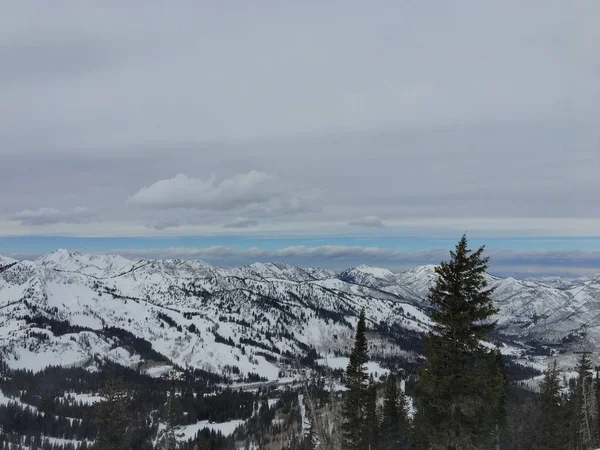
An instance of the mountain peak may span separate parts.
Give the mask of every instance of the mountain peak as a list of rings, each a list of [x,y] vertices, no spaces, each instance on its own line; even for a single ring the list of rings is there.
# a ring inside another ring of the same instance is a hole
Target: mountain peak
[[[438,265],[431,264],[428,264],[424,265],[418,266],[412,269],[407,270],[401,273],[401,275],[405,275],[426,276],[430,276],[435,275],[435,270],[437,266]]]
[[[435,271],[437,265],[433,264],[427,264],[425,265],[418,266],[413,270],[420,271]]]
[[[375,267],[363,264],[354,267],[354,270],[359,271],[363,273],[371,275],[378,278],[384,278],[393,275],[393,271],[392,273],[389,269]]]
[[[83,255],[79,252],[60,248],[53,251],[38,258],[38,261],[43,262],[60,262],[73,257]]]
[[[19,261],[12,258],[1,255],[0,256],[0,267],[18,262]]]

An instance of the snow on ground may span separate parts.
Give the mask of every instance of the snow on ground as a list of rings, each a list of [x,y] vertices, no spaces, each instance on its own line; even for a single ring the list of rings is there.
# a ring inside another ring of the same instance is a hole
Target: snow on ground
[[[0,389],[0,405],[6,405],[10,403],[15,403],[24,408],[31,410],[32,412],[36,412],[37,408],[28,404],[24,403],[19,399],[14,397],[7,397]]]
[[[63,396],[64,399],[70,398],[71,402],[78,403],[82,403],[88,405],[92,405],[105,399],[103,396],[94,395],[90,394],[78,394],[68,393]]]
[[[154,366],[147,369],[146,369],[145,373],[149,376],[155,378],[160,378],[164,376],[169,374],[170,370],[173,368],[171,365],[160,365],[158,366]]]
[[[0,306],[5,306],[22,299],[24,295],[25,286],[19,285],[20,284],[14,285],[3,283],[0,286]],[[0,262],[0,268],[2,265]]]
[[[0,389],[0,405],[6,405],[11,402],[18,402],[19,400],[15,398],[11,398],[4,395],[2,391]]]
[[[410,419],[414,419],[414,417],[416,414],[416,407],[415,409],[413,398],[409,396],[406,396],[406,401],[407,403],[406,408],[406,412],[407,414]]]
[[[310,430],[310,423],[307,416],[305,404],[304,406],[304,397],[302,394],[298,394],[298,401],[300,413],[301,421],[301,431],[302,435],[307,436]]]
[[[82,442],[76,440],[72,440],[60,438],[51,437],[43,436],[41,441],[45,441],[47,440],[50,444],[55,445],[66,445],[71,444],[75,446],[75,447],[79,447],[82,443]],[[89,440],[87,443],[90,444]]]
[[[383,268],[373,267],[365,265],[360,265],[354,268],[363,273],[369,274],[375,277],[384,279],[388,277],[393,276],[393,272],[387,269]]]
[[[324,390],[330,392],[333,388],[333,392],[344,392],[348,390],[348,389],[345,384],[339,383],[340,382],[336,382],[331,384],[330,386],[328,382],[324,388]]]
[[[225,436],[232,435],[236,428],[243,424],[244,420],[236,420],[220,423],[210,423],[206,420],[204,421],[200,421],[195,424],[180,427],[179,431],[183,434],[178,440],[185,441],[194,438],[199,431],[206,428],[220,432]]]
[[[40,342],[36,339],[26,336],[27,328],[21,328],[16,332],[24,335],[23,340],[28,343],[37,344],[35,348],[17,346],[6,343],[5,345],[11,345],[13,351],[5,358],[10,368],[31,370],[36,372],[52,365],[60,365],[66,367],[73,367],[85,365],[90,360],[92,355],[97,354],[104,355],[110,360],[127,367],[136,366],[140,361],[139,355],[133,355],[123,348],[119,347],[111,350],[110,343],[92,332],[71,333],[59,336],[54,336],[48,341]],[[41,329],[33,329],[37,331],[52,335]],[[2,343],[2,336],[0,336],[0,343]]]
[[[431,324],[433,323],[430,317],[425,314],[422,310],[412,305],[405,303],[401,305],[403,309],[405,314],[409,314],[413,316],[417,320],[426,324]]]
[[[3,266],[14,263],[18,262],[19,261],[12,258],[1,255],[0,256],[0,267]]]
[[[349,361],[349,357],[336,357],[332,358],[320,359],[316,361],[317,364],[329,367],[333,369],[346,369],[348,365]],[[380,376],[389,374],[389,370],[381,367],[378,363],[373,361],[369,361],[366,365],[368,373],[373,375],[376,378]]]
[[[502,355],[511,356],[521,356],[523,353],[523,349],[515,346],[511,346],[505,343],[501,343],[499,350]],[[496,345],[488,341],[480,341],[481,345],[491,350],[496,350]]]

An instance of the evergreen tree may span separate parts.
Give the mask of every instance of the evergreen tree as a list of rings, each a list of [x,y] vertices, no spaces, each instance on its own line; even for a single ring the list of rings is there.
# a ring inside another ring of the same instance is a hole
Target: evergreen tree
[[[544,373],[544,377],[540,385],[540,391],[538,413],[537,421],[535,429],[535,442],[531,449],[538,450],[562,450],[566,448],[567,444],[565,437],[564,429],[561,425],[564,417],[563,410],[563,403],[560,391],[560,374],[558,370],[556,361],[546,369]]]
[[[398,439],[399,411],[397,385],[397,381],[394,374],[390,374],[387,378],[385,386],[383,407],[381,428],[382,438],[382,450],[393,450],[398,448]]]
[[[105,400],[96,405],[96,416],[95,421],[98,427],[98,434],[94,448],[100,450],[127,450],[129,447],[127,433],[129,419],[127,410],[130,402],[130,396],[125,387],[123,378],[119,378],[115,379],[111,377],[107,381],[105,387],[100,391]]]
[[[572,392],[571,399],[570,415],[571,443],[572,447],[578,450],[585,450],[592,448],[595,438],[595,427],[596,419],[593,389],[593,376],[591,360],[587,353],[582,353],[576,368],[578,375]]]
[[[343,450],[363,450],[368,448],[367,417],[368,382],[369,378],[367,372],[366,364],[368,361],[368,348],[366,338],[365,310],[361,310],[357,326],[354,346],[350,356],[346,374],[347,378],[346,384],[347,390],[345,401],[343,407],[343,421],[342,425],[343,435]]]
[[[596,435],[595,439],[596,439],[595,445],[600,448],[600,367],[596,367],[596,374],[594,382],[595,411],[596,415],[596,421],[595,425],[596,431]]]
[[[399,431],[398,433],[399,437],[397,449],[401,450],[409,448],[410,439],[411,423],[408,413],[409,409],[407,398],[403,390],[401,388],[398,392],[398,409]]]
[[[368,449],[375,450],[379,450],[380,440],[379,419],[377,411],[377,392],[373,376],[371,375],[369,380],[369,384],[367,392],[366,409],[366,429]]]
[[[385,388],[381,428],[381,450],[403,450],[407,448],[408,444],[408,434],[409,430],[408,421],[406,410],[406,399],[402,390],[398,391],[397,383],[397,379],[394,374],[390,374],[387,378]]]
[[[419,433],[427,433],[432,449],[463,450],[486,448],[494,445],[498,435],[498,422],[505,384],[504,377],[495,353],[481,344],[496,325],[489,320],[495,312],[491,295],[493,289],[488,288],[485,275],[489,258],[482,256],[484,246],[473,252],[468,248],[466,235],[462,236],[455,250],[450,252],[451,260],[440,264],[436,269],[437,281],[430,293],[429,300],[434,309],[432,314],[435,324],[432,331],[423,338],[426,360],[421,369],[415,395],[419,427]]]
[[[175,450],[177,446],[177,438],[182,436],[182,434],[177,432],[177,423],[181,410],[180,403],[176,397],[176,393],[175,384],[176,376],[174,371],[172,371],[169,376],[170,382],[170,387],[165,407],[166,418],[165,423],[165,427],[159,439],[159,443],[161,444],[161,448],[165,450]]]

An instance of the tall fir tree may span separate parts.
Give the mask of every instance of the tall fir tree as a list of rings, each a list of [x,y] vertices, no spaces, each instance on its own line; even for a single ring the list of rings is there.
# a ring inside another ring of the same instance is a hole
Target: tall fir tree
[[[369,381],[369,385],[366,393],[367,397],[366,402],[366,423],[367,445],[367,449],[374,450],[380,450],[380,428],[379,417],[377,409],[377,390],[373,376],[371,374]]]
[[[496,374],[499,370],[498,383],[499,394],[496,399],[497,403],[495,410],[491,419],[495,424],[495,449],[500,450],[501,446],[502,436],[506,427],[507,418],[506,405],[506,393],[509,382],[501,352],[499,346],[496,346],[494,352],[494,358],[489,358],[488,361],[489,365],[488,368],[489,372]]]
[[[580,357],[576,369],[578,375],[571,396],[570,418],[571,440],[572,447],[578,450],[586,450],[591,448],[595,440],[595,425],[596,421],[593,388],[593,367],[588,353],[583,352]]]
[[[381,429],[382,450],[394,450],[398,448],[398,436],[399,414],[398,396],[397,385],[397,380],[395,375],[390,373],[387,378],[385,386],[383,406]]]
[[[365,311],[362,309],[357,325],[354,346],[350,355],[349,362],[346,373],[347,380],[346,383],[347,391],[342,413],[343,417],[342,429],[343,433],[343,442],[342,446],[343,450],[363,450],[368,448],[367,404],[368,400],[368,383],[369,379],[366,366],[368,359],[368,347],[366,339],[366,326]]]
[[[596,378],[594,378],[594,395],[596,414],[596,447],[600,448],[600,367],[596,367]]]
[[[385,387],[382,416],[381,431],[381,450],[404,450],[408,448],[408,440],[409,426],[406,409],[406,399],[401,389],[398,389],[397,379],[394,374],[390,374],[387,378]]]
[[[96,413],[95,421],[98,427],[98,434],[94,448],[98,450],[125,450],[129,449],[128,429],[129,419],[128,409],[131,399],[130,395],[125,386],[123,378],[114,378],[110,377],[103,388],[100,393],[104,400],[95,406]]]
[[[561,394],[561,388],[560,375],[556,361],[546,369],[544,373],[544,377],[539,386],[540,391],[537,422],[535,428],[535,440],[531,450],[562,450],[566,448],[568,443],[566,437],[565,429],[562,425],[564,418],[563,400]]]
[[[490,320],[495,311],[491,297],[492,289],[488,287],[485,276],[489,258],[483,256],[484,246],[472,252],[468,247],[467,238],[464,234],[451,255],[450,261],[441,263],[436,269],[437,279],[436,285],[430,290],[429,301],[434,309],[432,316],[435,323],[433,329],[423,338],[426,360],[422,367],[415,393],[415,397],[419,428],[418,433],[427,433],[431,449],[464,450],[494,447],[497,440],[499,419],[505,384],[504,377],[495,352],[481,344],[496,325]]]
[[[172,370],[169,375],[169,382],[170,386],[165,406],[165,427],[159,437],[158,441],[161,449],[166,450],[175,450],[177,447],[177,440],[184,435],[177,430],[178,426],[177,423],[181,410],[181,406],[176,394],[176,374],[174,370]]]

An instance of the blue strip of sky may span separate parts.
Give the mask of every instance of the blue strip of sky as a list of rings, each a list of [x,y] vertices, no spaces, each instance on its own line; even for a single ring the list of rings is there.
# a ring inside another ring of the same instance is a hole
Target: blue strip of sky
[[[333,236],[313,237],[259,237],[253,236],[163,237],[108,237],[104,238],[45,236],[20,236],[18,237],[0,237],[0,254],[5,253],[44,253],[60,248],[90,252],[117,249],[135,249],[181,247],[195,247],[226,246],[242,250],[253,247],[270,250],[299,245],[313,247],[325,245],[368,246],[394,249],[408,252],[435,249],[451,249],[459,237],[453,238],[403,237],[337,237]],[[490,249],[525,250],[567,250],[600,251],[600,237],[510,237],[492,238],[471,238],[470,242],[472,246],[486,245]]]

